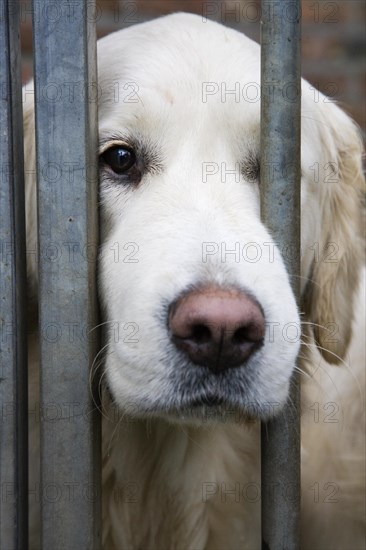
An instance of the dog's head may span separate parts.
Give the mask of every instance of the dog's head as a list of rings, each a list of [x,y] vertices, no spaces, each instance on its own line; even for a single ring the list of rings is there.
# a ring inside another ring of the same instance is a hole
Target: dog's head
[[[188,14],[177,14],[111,34],[98,42],[100,158],[100,189],[102,240],[100,263],[100,295],[107,323],[106,379],[117,405],[140,416],[155,415],[200,417],[208,404],[216,412],[239,410],[245,415],[268,418],[285,402],[300,345],[301,321],[281,254],[260,218],[259,190],[260,182],[260,47],[240,33]],[[362,185],[358,134],[349,118],[321,95],[317,104],[310,85],[303,81],[302,178],[302,288],[309,322],[315,323],[320,347],[329,361],[344,354],[349,338],[353,293],[361,256],[359,191]],[[327,338],[334,324],[339,330]]]

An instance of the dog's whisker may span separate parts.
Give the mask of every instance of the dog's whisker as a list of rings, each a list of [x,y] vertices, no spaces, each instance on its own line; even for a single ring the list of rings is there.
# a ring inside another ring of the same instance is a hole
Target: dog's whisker
[[[96,407],[105,418],[107,418],[103,409],[103,405],[101,393],[100,388],[101,388],[102,380],[106,373],[106,371],[103,372],[98,382],[98,390],[99,404],[96,400],[94,391],[93,386],[94,380],[97,375],[98,370],[103,366],[105,358],[101,358],[102,354],[107,355],[108,351],[109,344],[107,343],[99,350],[94,359],[90,370],[89,377],[89,387],[93,402]]]
[[[338,388],[331,375],[322,365],[320,360],[316,365],[316,367],[314,373],[314,377],[315,377],[317,370],[321,370],[328,378],[330,380],[335,391],[336,392],[337,398],[339,401],[342,417],[343,419],[343,409],[342,400],[338,390]],[[304,343],[304,345],[310,348],[316,348],[315,344],[310,344]],[[313,365],[315,366],[315,364],[313,361]]]
[[[294,370],[297,372],[307,378],[311,379],[312,377],[305,371],[299,367],[295,365]]]
[[[328,327],[324,325],[309,321],[301,321],[301,324],[304,325],[309,325],[314,327],[318,327],[323,329],[331,333],[334,331]],[[308,336],[307,334],[306,336]]]
[[[114,324],[118,323],[118,321],[108,320],[103,322],[102,322],[92,327],[88,332],[89,333],[90,333],[98,328],[99,328],[107,324]]]

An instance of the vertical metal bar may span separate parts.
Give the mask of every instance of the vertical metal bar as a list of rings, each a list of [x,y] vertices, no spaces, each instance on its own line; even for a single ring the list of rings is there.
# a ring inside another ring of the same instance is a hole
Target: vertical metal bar
[[[285,2],[267,0],[262,2],[261,41],[261,87],[262,91],[261,114],[261,212],[262,218],[280,249],[284,252],[284,258],[295,296],[299,299],[300,251],[300,112],[301,106],[300,31],[301,9],[300,0]],[[300,481],[300,465],[299,380],[295,374],[291,386],[289,402],[280,416],[262,426],[262,550],[299,549]]]
[[[1,485],[0,514],[0,547],[8,550],[27,548],[27,466],[28,462],[27,445],[27,352],[25,321],[26,273],[23,162],[22,107],[21,87],[19,3],[5,0],[0,5],[0,80],[1,84],[0,109],[0,232],[1,245],[0,266],[1,337],[0,344],[0,405],[1,409],[0,430],[0,481]]]
[[[57,3],[48,0],[34,0],[33,7],[35,70],[36,129],[38,192],[39,299],[41,344],[41,502],[42,516],[41,539],[44,550],[100,549],[100,420],[91,396],[90,375],[96,348],[95,331],[90,332],[97,322],[96,283],[96,257],[98,238],[97,209],[97,98],[95,7],[93,0]]]

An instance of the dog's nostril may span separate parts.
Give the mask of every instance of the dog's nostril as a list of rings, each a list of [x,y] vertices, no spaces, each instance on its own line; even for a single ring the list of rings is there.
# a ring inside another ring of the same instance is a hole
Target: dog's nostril
[[[209,327],[206,326],[202,324],[197,324],[192,326],[191,339],[192,340],[198,344],[202,343],[206,343],[210,341],[212,336]]]
[[[238,345],[246,343],[258,343],[262,341],[264,336],[263,332],[260,327],[254,324],[251,324],[247,326],[239,327],[234,333],[232,339],[233,343]]]
[[[234,344],[241,344],[245,343],[249,340],[247,334],[248,332],[246,328],[245,327],[241,327],[235,331],[233,335],[232,340]]]

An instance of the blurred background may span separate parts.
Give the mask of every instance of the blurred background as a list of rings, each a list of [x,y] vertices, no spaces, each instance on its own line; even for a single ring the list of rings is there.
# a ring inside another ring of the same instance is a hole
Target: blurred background
[[[352,0],[324,1],[302,0],[302,75],[324,93],[338,101],[345,110],[358,122],[365,136],[366,126],[365,105],[366,87],[365,72],[366,30],[365,26],[366,4],[365,0]],[[214,0],[208,1],[194,0],[98,0],[96,14],[98,38],[119,29],[166,14],[178,11],[195,13],[244,32],[253,39],[259,41],[260,33],[260,0]],[[33,75],[32,56],[32,19],[31,2],[19,0],[21,5],[23,64],[23,81],[26,82]],[[61,0],[44,0],[45,14],[54,19],[67,15],[68,3]],[[276,0],[277,5],[281,5],[280,0]]]

